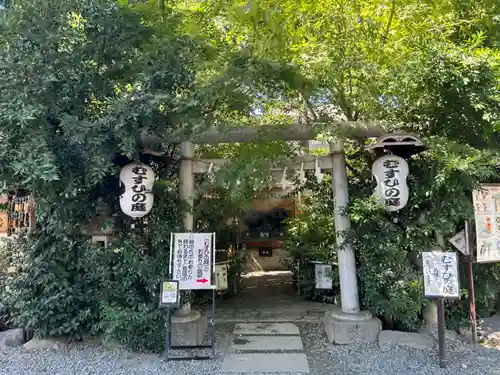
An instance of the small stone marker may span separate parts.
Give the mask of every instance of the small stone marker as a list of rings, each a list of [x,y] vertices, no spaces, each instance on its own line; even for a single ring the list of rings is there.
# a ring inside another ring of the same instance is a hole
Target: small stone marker
[[[13,347],[20,346],[24,344],[24,333],[23,329],[12,329],[1,332],[0,333],[0,347]]]

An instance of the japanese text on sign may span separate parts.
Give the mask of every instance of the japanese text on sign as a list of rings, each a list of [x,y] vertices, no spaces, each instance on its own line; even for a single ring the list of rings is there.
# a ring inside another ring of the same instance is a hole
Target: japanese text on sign
[[[144,183],[147,181],[147,170],[144,166],[136,165],[132,170],[132,178],[135,184],[131,187],[133,192],[131,206],[131,211],[139,211],[144,212],[147,210],[146,205],[146,197],[148,192],[146,187]]]
[[[178,286],[177,282],[167,281],[166,281],[162,283],[160,305],[174,305],[178,304],[179,300]]]
[[[460,289],[459,285],[457,255],[455,252],[434,252],[423,252],[422,255],[424,279],[424,293],[426,297],[459,298],[460,294]]]
[[[179,281],[179,290],[204,289],[212,289],[212,264],[214,247],[213,246],[213,239],[214,235],[211,233],[177,233],[173,235],[172,273],[173,279]]]
[[[496,262],[500,261],[500,185],[494,184],[484,184],[480,189],[473,191],[473,202],[475,214],[475,220],[477,247],[477,262]]]
[[[408,200],[408,189],[406,181],[408,174],[408,164],[403,158],[393,155],[385,155],[375,161],[372,167],[372,172],[377,182],[377,187],[375,191],[375,194],[386,207],[388,211],[395,211],[399,210],[405,206]]]
[[[123,167],[120,173],[120,184],[123,192],[120,196],[120,206],[123,212],[130,217],[137,218],[143,217],[151,211],[154,200],[152,189],[155,181],[155,174],[151,167],[144,164],[132,162]]]

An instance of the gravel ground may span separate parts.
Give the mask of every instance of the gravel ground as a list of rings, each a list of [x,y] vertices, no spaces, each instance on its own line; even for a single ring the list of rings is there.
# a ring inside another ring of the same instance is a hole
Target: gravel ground
[[[449,362],[448,368],[440,369],[438,365],[437,351],[423,351],[398,348],[382,351],[376,345],[368,346],[330,346],[326,341],[321,323],[304,323],[298,325],[301,332],[312,375],[418,375],[432,374],[469,375],[498,375],[500,371],[500,350],[480,348],[476,349],[454,343],[450,346],[448,354]],[[231,341],[232,324],[218,324],[217,344],[218,359],[214,361],[164,362],[156,355],[130,353],[122,350],[107,350],[101,347],[88,344],[73,345],[56,351],[33,351],[27,352],[19,348],[11,349],[0,349],[0,375],[29,375],[33,374],[62,375],[172,375],[220,375],[219,370],[223,357]]]
[[[316,375],[422,375],[430,374],[439,375],[500,375],[500,350],[494,349],[487,349],[480,346],[474,348],[461,342],[449,342],[447,349],[448,366],[444,370],[439,367],[437,346],[435,350],[419,350],[400,347],[394,347],[389,350],[382,350],[376,345],[337,346],[329,344],[325,340],[321,323],[313,323],[315,324],[299,325],[308,357],[311,374]]]

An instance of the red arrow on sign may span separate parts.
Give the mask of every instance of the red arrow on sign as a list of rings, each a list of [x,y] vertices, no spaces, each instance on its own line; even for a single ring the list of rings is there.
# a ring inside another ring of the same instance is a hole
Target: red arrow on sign
[[[208,282],[209,280],[204,278],[203,279],[199,279],[195,280],[198,282],[196,283],[200,283],[204,284]]]

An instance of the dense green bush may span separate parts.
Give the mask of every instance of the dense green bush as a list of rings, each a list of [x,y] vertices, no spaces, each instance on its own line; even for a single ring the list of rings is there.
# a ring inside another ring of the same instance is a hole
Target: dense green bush
[[[162,256],[150,256],[143,240],[138,236],[130,235],[122,239],[120,246],[94,251],[92,262],[95,266],[93,271],[95,277],[99,282],[99,292],[98,301],[101,315],[95,323],[94,328],[97,333],[103,333],[106,337],[114,339],[127,346],[137,350],[157,350],[161,348],[164,340],[165,330],[164,312],[158,308],[160,282],[168,276],[168,253],[161,252]]]
[[[78,338],[91,332],[94,322],[99,318],[99,310],[96,300],[98,287],[97,280],[93,276],[94,265],[89,262],[86,253],[90,247],[84,238],[67,235],[59,232],[46,231],[42,233],[35,233],[29,237],[21,237],[16,241],[11,243],[11,251],[19,256],[18,261],[13,260],[11,264],[17,270],[4,278],[0,287],[2,300],[10,310],[10,325],[35,331],[38,336],[66,336],[72,338]]]
[[[127,227],[115,246],[105,249],[94,249],[88,261],[94,265],[92,278],[98,279],[98,300],[100,316],[94,323],[94,332],[116,340],[126,346],[138,350],[161,351],[164,346],[165,328],[165,312],[158,307],[161,281],[167,278],[169,265],[170,233],[180,230],[181,205],[177,199],[177,189],[176,179],[160,180],[155,186],[156,201],[152,211],[144,223],[145,230],[134,233]],[[156,171],[165,175],[165,171]]]
[[[160,282],[168,276],[170,232],[177,229],[180,206],[176,200],[177,196],[170,192],[172,184],[160,183],[156,188],[157,200],[146,226],[147,230],[140,230],[135,234],[128,230],[113,241],[113,245],[107,249],[91,245],[89,237],[66,234],[55,227],[51,229],[39,222],[40,229],[30,235],[9,241],[9,246],[3,247],[2,254],[17,271],[7,274],[0,272],[0,298],[10,310],[10,324],[33,331],[36,336],[66,337],[76,339],[92,334],[114,339],[127,346],[139,350],[162,350],[165,332],[165,313],[158,308]]]

